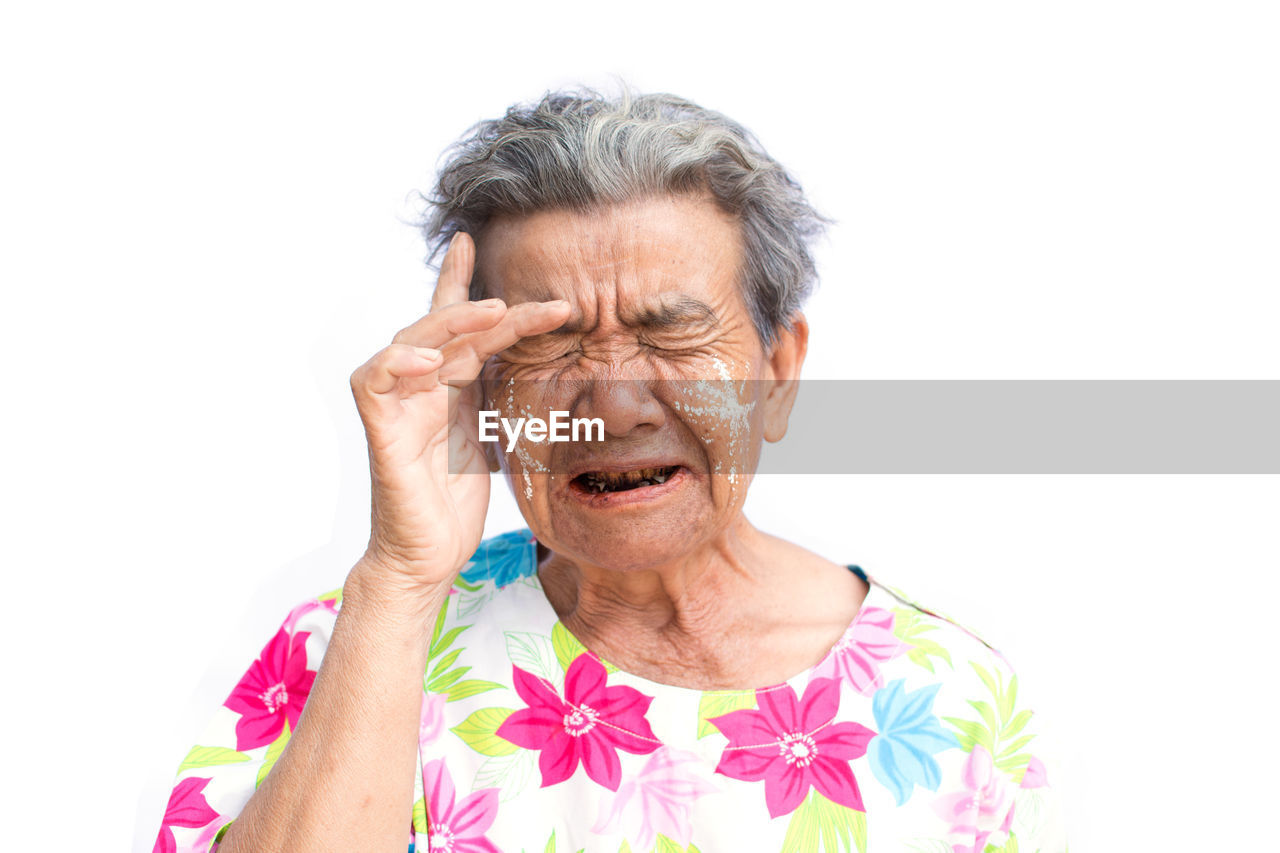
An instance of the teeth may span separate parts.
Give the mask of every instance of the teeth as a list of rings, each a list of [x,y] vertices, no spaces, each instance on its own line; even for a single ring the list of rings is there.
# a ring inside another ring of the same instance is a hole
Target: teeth
[[[619,491],[665,483],[678,469],[672,466],[659,468],[649,468],[626,472],[591,472],[581,475],[580,479],[584,488],[593,493],[597,494],[607,491]]]

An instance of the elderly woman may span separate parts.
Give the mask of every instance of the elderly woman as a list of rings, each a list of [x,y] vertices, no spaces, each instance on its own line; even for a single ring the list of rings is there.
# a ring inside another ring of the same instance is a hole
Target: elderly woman
[[[351,376],[367,435],[373,482],[371,540],[340,591],[298,606],[246,673],[182,768],[155,849],[207,851],[475,851],[1060,850],[1064,845],[1056,806],[1015,678],[999,655],[968,633],[848,567],[755,528],[741,512],[762,443],[784,437],[809,336],[801,307],[815,274],[806,244],[822,227],[798,186],[740,125],[678,97],[560,93],[478,125],[452,152],[439,178],[426,234],[445,254],[431,308]],[[481,541],[492,469],[505,471],[529,529]],[[593,424],[575,440],[553,441],[525,424],[556,411]],[[506,423],[495,444],[479,426]]]

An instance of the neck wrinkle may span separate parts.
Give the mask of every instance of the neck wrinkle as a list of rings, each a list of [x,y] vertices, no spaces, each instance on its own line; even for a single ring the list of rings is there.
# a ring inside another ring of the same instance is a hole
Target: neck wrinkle
[[[640,571],[620,572],[606,567],[583,565],[550,551],[537,570],[544,592],[561,622],[584,644],[615,664],[607,650],[622,648],[636,652],[653,663],[698,660],[705,664],[717,648],[726,649],[725,639],[747,615],[767,584],[763,566],[749,557],[757,532],[743,516],[739,523],[683,561]]]

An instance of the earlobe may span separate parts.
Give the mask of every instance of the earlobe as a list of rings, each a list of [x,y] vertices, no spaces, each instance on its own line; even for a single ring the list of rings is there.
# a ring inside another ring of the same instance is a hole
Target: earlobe
[[[764,401],[764,438],[770,442],[780,441],[786,434],[788,421],[799,387],[801,371],[806,354],[809,331],[807,321],[802,313],[798,312],[793,317],[789,329],[780,329],[773,346],[767,357],[767,368],[770,378]]]

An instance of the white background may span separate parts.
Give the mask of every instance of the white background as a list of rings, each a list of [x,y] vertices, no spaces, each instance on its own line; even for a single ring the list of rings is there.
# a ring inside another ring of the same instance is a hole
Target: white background
[[[123,849],[150,851],[174,769],[199,730],[294,602],[340,584],[367,536],[367,479],[361,433],[346,383],[349,373],[426,307],[430,283],[407,194],[429,186],[438,154],[471,123],[556,86],[623,77],[641,90],[672,90],[749,125],[838,223],[819,250],[822,285],[812,304],[811,378],[1280,378],[1278,28],[1272,5],[1225,2],[903,3],[835,8],[794,1],[765,7],[673,3],[473,4],[28,4],[0,20],[4,411],[3,442],[4,849]],[[748,513],[760,525],[840,561],[854,562],[972,625],[1009,655],[1063,747],[1055,781],[1068,792],[1074,851],[1258,849],[1274,843],[1277,750],[1272,685],[1280,481],[1275,477],[873,477],[762,478]],[[491,510],[491,531],[519,523],[506,492]]]

